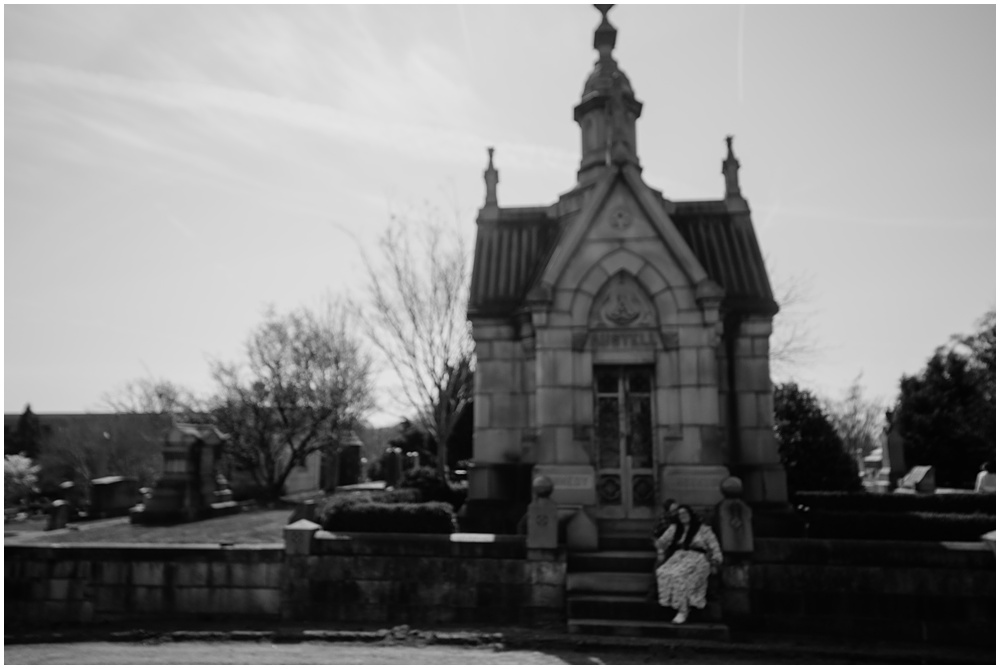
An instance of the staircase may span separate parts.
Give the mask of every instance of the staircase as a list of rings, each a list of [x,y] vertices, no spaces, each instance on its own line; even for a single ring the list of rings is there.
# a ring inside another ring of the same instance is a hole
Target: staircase
[[[721,622],[721,611],[717,596],[713,597],[714,583],[710,581],[707,607],[701,610],[692,609],[688,621],[681,626],[670,623],[676,611],[660,607],[656,599],[653,570],[655,555],[651,539],[652,521],[618,521],[612,522],[599,521],[599,550],[595,552],[571,552],[567,557],[567,630],[573,634],[608,634],[634,636],[651,636],[681,639],[729,640],[729,628]]]

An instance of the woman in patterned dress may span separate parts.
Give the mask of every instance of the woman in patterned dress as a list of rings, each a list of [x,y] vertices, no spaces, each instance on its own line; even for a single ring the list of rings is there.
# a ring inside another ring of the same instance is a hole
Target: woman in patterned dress
[[[690,607],[704,608],[706,604],[706,593],[709,574],[717,571],[722,562],[722,553],[715,535],[709,527],[703,524],[689,506],[683,505],[677,509],[677,522],[669,527],[656,541],[657,561],[660,565],[656,570],[656,576],[659,604],[677,610],[673,623],[682,625],[687,619]]]

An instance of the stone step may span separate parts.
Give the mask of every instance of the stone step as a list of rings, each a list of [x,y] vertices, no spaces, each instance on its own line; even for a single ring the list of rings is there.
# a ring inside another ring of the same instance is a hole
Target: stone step
[[[603,535],[637,535],[647,536],[651,534],[655,519],[597,519],[598,532]]]
[[[567,593],[639,594],[645,595],[652,591],[655,586],[655,582],[652,570],[643,573],[601,572],[575,572],[567,573],[566,586]]]
[[[682,625],[674,625],[668,621],[616,620],[601,618],[568,618],[567,623],[568,632],[572,634],[588,634],[655,637],[664,638],[724,641],[729,641],[729,629],[727,625],[716,623],[707,623],[687,622]]]
[[[676,612],[660,606],[652,592],[642,595],[571,595],[567,597],[567,614],[569,618],[578,618],[582,619],[597,618],[615,620],[635,620],[658,621],[669,620]],[[720,603],[710,600],[704,609],[695,609],[691,611],[691,622],[718,622],[722,620]]]
[[[602,551],[650,551],[653,547],[653,541],[651,532],[646,532],[642,534],[600,534],[598,540],[599,549]]]
[[[630,572],[652,573],[656,555],[654,551],[649,550],[645,551],[609,551],[570,553],[567,557],[567,572]]]

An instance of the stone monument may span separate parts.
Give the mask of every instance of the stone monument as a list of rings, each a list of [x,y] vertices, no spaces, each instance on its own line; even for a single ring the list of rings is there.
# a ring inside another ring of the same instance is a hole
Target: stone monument
[[[133,509],[132,522],[145,524],[193,521],[204,517],[238,510],[236,503],[232,501],[225,478],[218,470],[223,446],[228,437],[211,425],[175,423],[165,434],[163,453],[164,459],[164,471],[154,485],[150,497],[144,504]]]

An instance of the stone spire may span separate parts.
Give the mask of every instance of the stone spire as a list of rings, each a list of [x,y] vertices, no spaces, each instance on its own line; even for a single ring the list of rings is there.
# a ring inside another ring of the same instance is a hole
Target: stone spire
[[[494,147],[488,147],[487,151],[489,156],[487,168],[484,173],[484,178],[486,186],[486,191],[485,206],[497,206],[498,204],[496,189],[499,179],[498,172],[495,168],[493,163]]]
[[[738,177],[738,172],[740,164],[734,155],[732,144],[734,137],[731,135],[726,136],[727,150],[727,156],[722,165],[722,173],[725,179],[725,194],[726,198],[742,198]]]
[[[594,177],[609,165],[620,165],[628,163],[638,166],[639,162],[636,150],[636,134],[635,123],[641,112],[642,104],[636,100],[629,80],[619,68],[612,54],[616,43],[617,31],[606,16],[613,5],[594,5],[601,11],[602,19],[594,34],[594,47],[598,52],[598,59],[585,85],[581,102],[574,110],[574,117],[580,126],[582,134],[582,158],[578,177],[581,182],[589,180]]]

